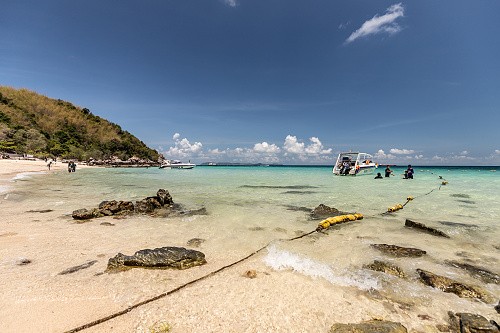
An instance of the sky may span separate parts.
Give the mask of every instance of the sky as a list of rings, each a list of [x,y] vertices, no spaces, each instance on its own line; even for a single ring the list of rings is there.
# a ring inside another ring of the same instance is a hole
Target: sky
[[[338,1],[322,0],[84,0],[0,0],[0,85],[29,89],[53,98],[67,100],[119,125],[168,158],[204,162],[237,162],[332,165],[340,151],[360,151],[372,154],[380,164],[449,165],[500,165],[500,10],[500,0],[427,0],[397,1],[353,0]]]

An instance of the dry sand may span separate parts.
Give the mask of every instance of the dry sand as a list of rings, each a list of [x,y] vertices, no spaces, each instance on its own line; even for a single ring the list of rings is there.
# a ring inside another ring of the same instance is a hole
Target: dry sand
[[[108,259],[121,250],[125,255],[161,242],[171,246],[184,246],[193,235],[175,223],[159,223],[145,217],[136,217],[118,221],[108,217],[81,224],[74,222],[68,214],[68,209],[55,202],[49,206],[39,206],[38,202],[4,200],[5,194],[0,195],[1,220],[0,226],[0,332],[60,332],[67,331],[124,310],[133,305],[172,290],[242,258],[267,243],[252,244],[253,248],[238,245],[238,235],[224,239],[214,229],[199,249],[207,255],[208,264],[183,271],[134,269],[116,274],[102,274],[106,267]],[[148,332],[167,324],[172,332],[327,332],[333,323],[358,322],[375,318],[401,322],[412,332],[438,332],[435,325],[446,319],[435,315],[441,305],[432,298],[456,296],[430,290],[430,297],[421,297],[415,304],[410,301],[348,286],[334,285],[326,280],[290,271],[276,271],[264,263],[268,250],[264,250],[250,259],[165,297],[137,308],[113,319],[87,329],[83,332]],[[10,180],[18,174],[25,172],[48,172],[45,162],[38,161],[0,160],[0,186],[16,187]],[[62,270],[97,259],[91,267],[72,274],[58,275]],[[57,163],[49,173],[65,172],[66,164]],[[256,278],[244,277],[247,270],[256,270]],[[463,300],[463,310],[467,309],[471,301]],[[303,239],[304,246],[310,247],[311,240]],[[102,222],[112,223],[116,226],[102,226]],[[42,213],[38,211],[48,208],[52,211]]]

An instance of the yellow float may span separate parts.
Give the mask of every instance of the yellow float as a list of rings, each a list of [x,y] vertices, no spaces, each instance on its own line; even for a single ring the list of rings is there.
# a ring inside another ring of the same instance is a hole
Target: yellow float
[[[324,220],[320,222],[318,226],[317,231],[329,228],[331,225],[345,222],[359,220],[363,219],[363,215],[359,213],[354,213],[356,214],[349,214],[331,217]]]

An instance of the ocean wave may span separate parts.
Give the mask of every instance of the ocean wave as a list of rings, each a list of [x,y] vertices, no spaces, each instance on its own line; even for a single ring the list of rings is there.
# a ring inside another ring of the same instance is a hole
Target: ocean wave
[[[48,172],[41,171],[37,171],[39,172],[26,172],[17,174],[16,176],[11,179],[11,181],[15,181],[22,180],[27,178],[31,178],[32,175],[46,174]]]
[[[278,249],[275,245],[271,245],[268,249],[268,254],[263,260],[268,266],[276,270],[290,270],[308,276],[316,278],[322,278],[333,284],[343,286],[353,286],[363,290],[378,289],[379,285],[378,281],[362,270],[338,270],[329,265],[317,262],[309,258]]]

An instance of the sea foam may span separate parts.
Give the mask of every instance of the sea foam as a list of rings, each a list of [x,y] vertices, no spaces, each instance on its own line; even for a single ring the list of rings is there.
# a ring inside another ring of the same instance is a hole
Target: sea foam
[[[268,246],[268,254],[263,260],[268,266],[276,270],[290,270],[308,276],[316,278],[322,278],[333,284],[343,286],[353,286],[363,290],[378,289],[379,287],[378,281],[362,270],[343,270],[335,269],[331,266],[323,263],[317,262],[307,257],[291,253],[283,250],[279,250],[275,245]]]
[[[16,181],[26,179],[26,178],[30,178],[31,175],[46,174],[46,172],[40,171],[38,172],[26,172],[17,174],[16,176],[11,179],[11,181]]]

